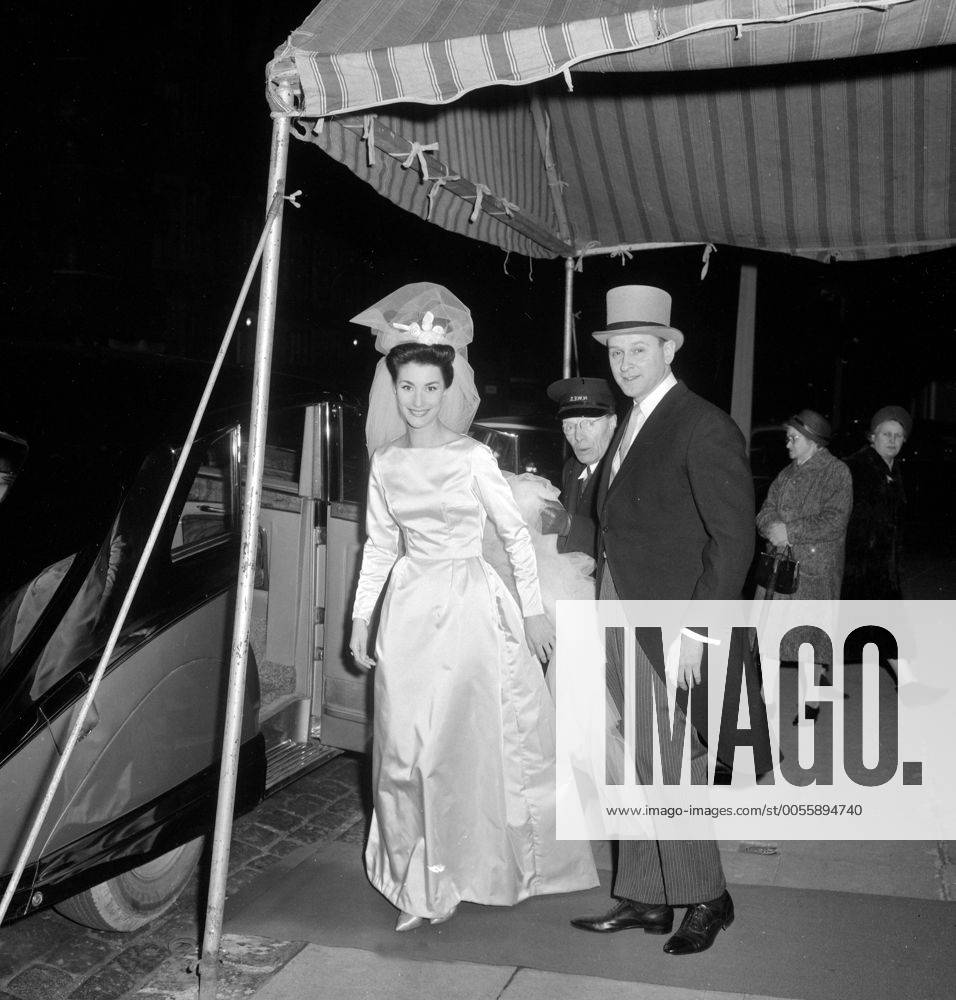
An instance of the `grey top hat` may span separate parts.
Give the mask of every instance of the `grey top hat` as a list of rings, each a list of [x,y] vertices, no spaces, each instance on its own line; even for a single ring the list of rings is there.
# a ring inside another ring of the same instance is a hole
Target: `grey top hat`
[[[610,289],[607,293],[607,328],[593,333],[594,340],[607,345],[608,338],[617,334],[644,333],[673,341],[677,350],[682,346],[684,339],[682,332],[670,326],[671,296],[661,289],[652,286],[636,285],[624,285]]]
[[[573,416],[602,416],[615,412],[615,402],[612,390],[606,379],[586,377],[573,377],[559,380],[550,384],[547,389],[547,395],[558,404],[558,419]]]

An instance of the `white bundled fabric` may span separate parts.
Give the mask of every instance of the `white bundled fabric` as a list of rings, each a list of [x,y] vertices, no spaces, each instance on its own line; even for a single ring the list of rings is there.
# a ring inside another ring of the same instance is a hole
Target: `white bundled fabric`
[[[580,552],[558,553],[556,535],[540,533],[541,515],[546,506],[557,501],[560,491],[546,479],[529,473],[517,475],[505,472],[504,476],[510,485],[520,511],[529,530],[534,548],[543,606],[552,624],[556,623],[555,601],[563,599],[578,600],[595,600],[594,558]],[[605,739],[607,780],[615,784],[623,781],[622,765],[624,754],[619,713],[608,692],[606,699],[606,715],[607,725]],[[517,591],[507,554],[493,524],[490,520],[486,525],[482,546],[484,556],[516,598]],[[547,681],[553,695],[556,689],[560,649],[556,649],[554,657],[547,670]],[[563,669],[574,669],[572,664]]]
[[[557,501],[560,491],[545,478],[528,473],[515,475],[505,472],[520,511],[530,533],[537,563],[538,575],[544,609],[551,622],[555,622],[555,602],[560,599],[576,599],[591,600],[595,599],[594,560],[584,553],[575,552],[562,554],[557,551],[557,535],[541,533],[541,514],[546,505]],[[490,520],[486,526],[482,547],[485,559],[492,565],[512,593],[516,594],[515,583],[504,547]]]

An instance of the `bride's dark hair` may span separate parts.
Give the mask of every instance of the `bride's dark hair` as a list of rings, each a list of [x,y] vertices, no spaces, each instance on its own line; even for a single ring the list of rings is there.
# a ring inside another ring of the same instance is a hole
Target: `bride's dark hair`
[[[427,344],[411,341],[399,344],[392,348],[385,357],[386,365],[393,382],[397,381],[399,368],[408,363],[437,366],[441,372],[445,388],[451,386],[454,376],[453,364],[456,350],[448,344]]]

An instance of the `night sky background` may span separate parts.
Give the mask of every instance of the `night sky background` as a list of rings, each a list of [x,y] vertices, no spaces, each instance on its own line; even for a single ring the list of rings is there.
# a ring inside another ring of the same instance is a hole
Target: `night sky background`
[[[254,6],[211,1],[202,4],[100,5],[58,11],[19,3],[8,16],[20,64],[7,79],[2,287],[3,335],[97,345],[140,346],[170,354],[211,357],[219,343],[263,221],[271,129],[264,93],[264,69],[275,48],[305,17],[311,5],[284,1]],[[606,359],[588,334],[604,323],[604,292],[615,284],[644,283],[664,286],[674,297],[673,323],[689,335],[675,367],[679,376],[701,394],[729,409],[739,265],[753,262],[759,267],[754,425],[776,422],[804,405],[819,409],[845,428],[885,403],[917,404],[929,381],[955,384],[953,250],[872,263],[824,264],[719,246],[703,282],[699,247],[640,253],[629,261],[588,258],[575,286],[582,374],[606,375]],[[499,249],[442,231],[391,205],[319,150],[292,140],[288,190],[303,189],[301,210],[286,208],[275,365],[361,395],[376,360],[368,335],[347,318],[407,281],[432,280],[446,285],[472,308],[477,336],[469,356],[485,396],[483,414],[547,405],[543,387],[561,375],[563,262],[508,258]],[[936,417],[956,422],[956,393],[938,392]],[[233,357],[248,357],[252,339],[246,333]]]

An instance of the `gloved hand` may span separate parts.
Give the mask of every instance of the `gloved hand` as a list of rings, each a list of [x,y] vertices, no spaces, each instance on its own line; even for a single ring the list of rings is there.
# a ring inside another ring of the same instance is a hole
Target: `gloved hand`
[[[571,528],[571,518],[560,502],[553,500],[545,502],[540,515],[540,530],[543,535],[553,534],[561,536],[567,535]]]

